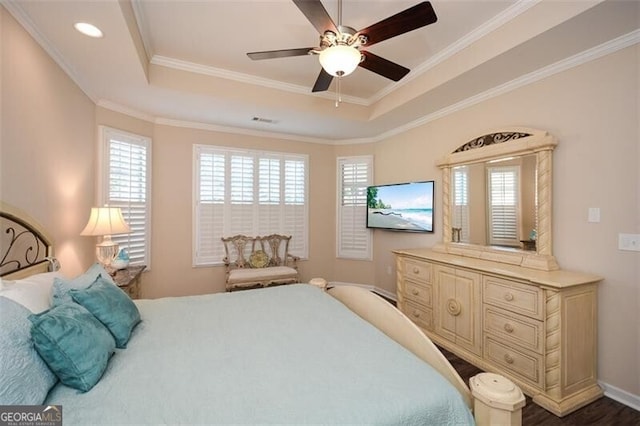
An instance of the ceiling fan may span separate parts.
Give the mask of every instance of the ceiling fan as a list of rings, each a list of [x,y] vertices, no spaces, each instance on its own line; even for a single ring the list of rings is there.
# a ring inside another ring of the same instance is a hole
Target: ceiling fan
[[[258,60],[318,54],[322,68],[311,92],[327,91],[334,77],[343,77],[354,71],[359,66],[394,81],[402,79],[410,70],[406,68],[363,49],[383,41],[433,23],[437,21],[437,17],[429,1],[425,1],[358,31],[350,27],[342,25],[342,9],[340,0],[338,10],[338,26],[330,17],[320,0],[292,0],[320,34],[320,47],[310,47],[246,53],[253,60]]]

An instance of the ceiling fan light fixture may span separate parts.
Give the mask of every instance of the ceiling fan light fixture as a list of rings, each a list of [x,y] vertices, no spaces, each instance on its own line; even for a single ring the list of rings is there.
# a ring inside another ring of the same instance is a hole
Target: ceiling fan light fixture
[[[335,45],[322,50],[319,56],[320,64],[327,73],[335,77],[343,77],[352,73],[357,67],[361,60],[361,53],[357,48],[345,45]]]

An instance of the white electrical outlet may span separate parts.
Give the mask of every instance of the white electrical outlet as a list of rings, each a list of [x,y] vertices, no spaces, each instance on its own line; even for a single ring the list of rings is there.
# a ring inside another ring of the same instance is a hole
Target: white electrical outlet
[[[618,247],[620,250],[635,251],[640,251],[640,234],[625,234],[619,233],[619,243]]]

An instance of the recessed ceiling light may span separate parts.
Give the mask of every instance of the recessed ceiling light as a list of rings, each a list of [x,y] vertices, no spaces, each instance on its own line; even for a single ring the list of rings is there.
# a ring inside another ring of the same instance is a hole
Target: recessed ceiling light
[[[79,22],[74,24],[75,29],[83,34],[91,37],[98,38],[103,37],[103,34],[101,30],[95,26],[91,24],[82,22]]]

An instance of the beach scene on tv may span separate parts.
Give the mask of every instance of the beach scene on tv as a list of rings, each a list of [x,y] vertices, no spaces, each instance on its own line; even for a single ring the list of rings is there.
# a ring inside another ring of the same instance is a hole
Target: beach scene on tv
[[[377,228],[423,232],[433,232],[433,181],[392,185],[367,187],[367,199],[368,209],[367,226],[371,228]]]

